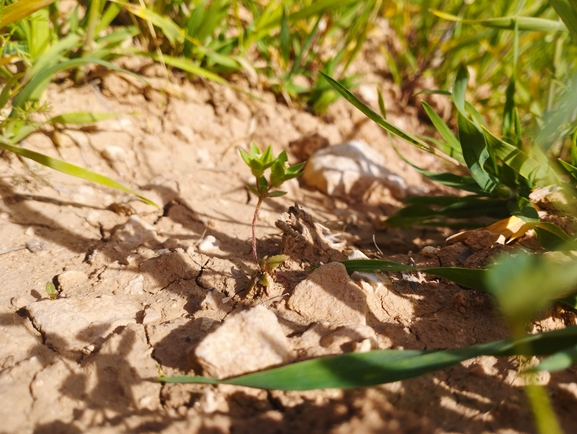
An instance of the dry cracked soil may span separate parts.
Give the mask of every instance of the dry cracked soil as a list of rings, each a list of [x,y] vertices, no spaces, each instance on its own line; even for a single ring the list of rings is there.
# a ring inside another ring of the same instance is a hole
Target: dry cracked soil
[[[428,276],[412,282],[400,273],[352,279],[337,261],[354,251],[407,263],[410,256],[420,265],[461,265],[486,259],[493,247],[459,243],[444,247],[447,231],[432,229],[395,230],[382,227],[378,222],[398,208],[404,195],[440,193],[437,187],[422,178],[393,151],[386,133],[342,100],[319,117],[275,100],[274,96],[238,78],[238,84],[259,95],[260,99],[206,82],[190,82],[175,74],[167,78],[160,67],[129,58],[123,65],[147,76],[150,86],[123,74],[97,74],[85,86],[73,87],[66,80],[50,86],[44,98],[54,114],[86,110],[119,114],[115,118],[89,126],[45,128],[27,138],[22,146],[74,163],[117,180],[158,203],[158,208],[142,203],[133,196],[54,172],[5,152],[0,160],[0,422],[1,433],[326,433],[534,432],[534,426],[518,374],[519,360],[481,357],[431,375],[371,388],[298,392],[267,391],[233,386],[162,384],[151,380],[159,375],[202,374],[223,378],[309,358],[378,348],[441,349],[461,347],[507,337],[507,332],[489,296]],[[265,291],[248,291],[253,270],[250,242],[250,223],[256,202],[245,186],[250,174],[237,152],[254,140],[262,146],[271,144],[276,153],[287,148],[292,162],[356,139],[349,163],[372,174],[362,181],[340,167],[326,168],[287,185],[288,196],[266,201],[257,221],[259,255],[288,254],[273,285]],[[416,134],[424,131],[416,105],[400,101],[400,91],[376,74],[372,85],[357,90],[368,103],[375,105],[375,86],[384,90],[390,121]],[[548,388],[560,419],[568,433],[576,426],[577,385],[575,369],[539,378]],[[576,324],[575,313],[555,307],[532,325],[535,332]],[[399,142],[403,154],[425,168],[440,169],[439,161]],[[55,283],[59,298],[50,300],[45,289],[47,281]],[[362,164],[357,150],[370,146],[362,155],[374,155]]]

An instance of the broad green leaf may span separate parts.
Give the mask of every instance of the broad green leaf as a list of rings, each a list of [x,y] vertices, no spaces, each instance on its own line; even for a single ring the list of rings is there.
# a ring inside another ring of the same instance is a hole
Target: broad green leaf
[[[484,191],[489,193],[493,191],[499,184],[498,180],[486,170],[485,165],[488,161],[492,162],[490,152],[486,144],[483,134],[477,125],[470,120],[467,115],[465,101],[465,95],[469,78],[469,74],[465,66],[461,66],[458,71],[453,88],[453,100],[458,110],[458,123],[459,140],[463,157],[474,179]]]
[[[519,196],[508,202],[508,207],[511,212],[511,215],[515,216],[526,222],[531,223],[538,223],[540,219],[537,211],[530,201],[522,196]]]
[[[556,160],[558,161],[567,172],[569,175],[575,179],[577,179],[577,167],[561,159]]]
[[[490,157],[483,134],[474,123],[467,119],[465,115],[459,111],[458,116],[459,139],[461,144],[463,157],[470,171],[472,176],[484,192],[491,193],[498,185],[498,181],[493,175],[489,174],[485,168],[485,164]]]
[[[23,157],[30,159],[53,169],[69,175],[84,179],[123,191],[134,195],[147,204],[158,207],[154,202],[126,187],[104,176],[72,164],[18,146],[14,146],[6,143],[0,143],[0,147]]]
[[[466,24],[476,24],[492,28],[514,30],[517,23],[518,29],[522,31],[567,31],[567,27],[557,21],[532,17],[504,17],[482,20],[470,20],[461,18],[451,14],[435,10],[433,10],[432,13],[443,19],[459,22]],[[551,4],[555,3],[550,1]]]
[[[287,192],[278,190],[279,191],[272,191],[267,194],[268,197],[279,197],[283,196],[287,194]]]
[[[551,251],[562,250],[577,250],[577,243],[568,234],[555,224],[548,222],[540,222],[534,228],[537,240],[540,245]]]
[[[505,142],[499,139],[486,129],[483,130],[486,140],[496,157],[497,157],[511,168],[517,173],[533,183],[543,182],[548,183],[553,182],[555,175],[551,168],[534,159],[529,155],[515,146]]]
[[[46,283],[46,285],[45,289],[47,294],[51,300],[53,300],[57,299],[58,293],[55,287],[54,283],[49,281],[49,282]]]
[[[86,124],[93,123],[101,121],[118,117],[120,113],[88,112],[71,112],[52,117],[44,123],[53,124]]]
[[[515,340],[508,339],[454,350],[380,350],[363,353],[352,353],[336,356],[309,360],[224,380],[195,376],[159,377],[158,381],[166,383],[193,383],[238,385],[265,389],[286,390],[309,390],[325,388],[343,388],[364,387],[409,379],[453,366],[463,361],[484,355],[500,356],[521,355],[549,355],[573,346],[577,340],[577,326],[571,326],[564,329],[530,336]]]

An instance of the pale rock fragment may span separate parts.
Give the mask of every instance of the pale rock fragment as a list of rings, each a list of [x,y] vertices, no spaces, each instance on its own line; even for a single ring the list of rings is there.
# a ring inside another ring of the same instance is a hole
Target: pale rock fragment
[[[198,245],[198,250],[201,252],[205,253],[219,251],[220,241],[215,238],[215,237],[211,235],[207,235]]]
[[[439,251],[440,250],[436,247],[430,246],[424,246],[419,253],[423,256],[427,258],[432,258],[436,257]]]
[[[134,278],[130,280],[124,289],[124,292],[129,295],[140,295],[144,293],[143,289],[144,287],[144,276],[141,274],[137,274]]]
[[[315,187],[326,194],[344,197],[360,197],[371,188],[374,183],[380,183],[389,189],[395,198],[402,199],[407,196],[408,188],[406,181],[401,177],[386,168],[384,156],[362,141],[355,140],[331,146],[320,150],[313,154],[306,164],[302,178],[308,185]]]
[[[80,289],[84,286],[88,284],[88,276],[84,272],[77,270],[67,270],[57,276],[57,282],[59,287],[62,292],[68,292],[75,289]]]
[[[343,264],[336,262],[332,262],[316,269],[304,280],[297,285],[287,303],[289,308],[307,318],[312,322],[327,322],[333,325],[366,324],[366,316],[368,308],[367,299],[367,293],[351,281]]]
[[[44,241],[37,240],[35,239],[31,239],[33,240],[26,241],[25,245],[28,250],[33,253],[36,253],[41,251],[45,248],[46,244]]]
[[[136,315],[140,308],[138,304],[128,299],[117,296],[103,295],[99,297],[77,299],[71,298],[66,298],[55,300],[41,300],[30,304],[26,308],[35,326],[44,335],[47,345],[64,355],[74,357],[79,356],[85,347],[91,344],[97,345],[118,327],[136,323]]]
[[[102,156],[109,161],[113,162],[116,161],[126,161],[127,157],[126,151],[121,147],[113,145],[106,147],[102,152]]]
[[[152,308],[146,308],[144,312],[144,315],[142,323],[145,325],[161,322],[160,321],[162,318],[161,314],[156,310]]]
[[[195,349],[194,356],[197,362],[202,368],[205,375],[221,379],[259,370],[289,362],[293,359],[290,345],[279,324],[276,316],[263,306],[259,305],[251,309],[228,317],[219,328],[205,337]]]
[[[369,350],[379,348],[375,331],[370,326],[361,324],[356,324],[338,328],[332,332],[325,335],[320,339],[320,345],[326,348],[348,352],[353,351],[362,352],[366,351],[367,345]]]

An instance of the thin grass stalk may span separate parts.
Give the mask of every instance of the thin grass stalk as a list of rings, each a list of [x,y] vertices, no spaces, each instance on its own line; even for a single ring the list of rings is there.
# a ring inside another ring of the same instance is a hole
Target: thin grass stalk
[[[88,20],[86,32],[86,36],[82,52],[82,57],[89,57],[93,51],[94,47],[95,30],[97,26],[98,22],[98,17],[100,9],[100,0],[94,0],[89,3]],[[84,78],[84,67],[82,66],[77,69],[75,77],[75,81],[78,85]]]
[[[252,232],[252,249],[253,257],[254,261],[260,269],[261,268],[258,259],[257,249],[256,230],[256,222],[258,214],[259,214],[260,208],[263,202],[263,197],[259,195],[255,209],[253,217],[251,226]]]

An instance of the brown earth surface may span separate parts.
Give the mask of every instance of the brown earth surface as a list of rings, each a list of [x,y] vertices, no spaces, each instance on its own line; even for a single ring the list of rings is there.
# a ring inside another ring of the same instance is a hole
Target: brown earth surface
[[[385,132],[341,99],[321,118],[291,107],[239,79],[238,84],[258,94],[262,100],[208,82],[191,83],[175,75],[166,79],[161,68],[132,59],[125,65],[144,74],[152,86],[118,73],[97,75],[90,84],[74,88],[66,82],[50,85],[45,97],[54,114],[84,110],[119,113],[119,117],[87,127],[47,128],[28,137],[21,145],[109,176],[142,193],[161,206],[156,209],[128,195],[52,171],[4,152],[1,159],[0,205],[0,433],[235,433],[534,432],[534,425],[519,376],[519,360],[483,357],[420,378],[364,389],[293,392],[268,391],[232,386],[165,384],[149,381],[158,375],[201,374],[225,377],[307,358],[377,348],[444,349],[461,347],[508,337],[489,296],[429,276],[412,285],[404,274],[392,273],[373,283],[349,278],[341,265],[329,261],[345,258],[351,250],[407,263],[410,251],[418,265],[480,265],[498,247],[458,243],[443,248],[448,232],[434,229],[393,230],[380,226],[378,221],[398,208],[402,194],[440,193],[396,155]],[[296,181],[287,185],[288,196],[266,201],[257,222],[259,255],[289,254],[272,288],[247,294],[254,265],[251,258],[250,223],[256,201],[244,185],[251,175],[236,151],[254,140],[261,145],[272,144],[276,153],[287,148],[294,163],[295,140],[314,151],[321,135],[332,146],[352,139],[365,141],[384,158],[386,169],[405,180],[401,192],[386,184],[370,183],[337,195],[324,194]],[[390,120],[412,133],[424,132],[416,107],[399,101],[400,91],[374,74],[357,93],[374,106],[376,85],[384,91]],[[577,424],[577,379],[575,369],[539,378],[547,386],[562,424],[569,433]],[[575,314],[556,307],[532,325],[535,332],[577,323]],[[439,170],[441,162],[399,142],[403,154],[420,166]],[[44,288],[49,281],[55,282],[60,298],[50,301]]]

